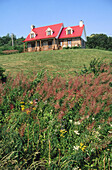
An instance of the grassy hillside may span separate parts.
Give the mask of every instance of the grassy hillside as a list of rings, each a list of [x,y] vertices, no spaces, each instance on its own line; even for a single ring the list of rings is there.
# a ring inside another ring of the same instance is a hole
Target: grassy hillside
[[[2,66],[2,67],[6,69],[6,72],[11,72],[15,75],[18,72],[22,70],[24,73],[28,73],[28,74],[36,71],[36,72],[44,68],[48,70],[53,72],[57,72],[65,75],[66,74],[71,74],[75,72],[73,71],[80,71],[82,67],[85,63],[86,66],[88,66],[90,62],[93,58],[100,58],[106,60],[108,63],[111,59],[112,61],[112,52],[102,50],[90,49],[78,49],[76,50],[71,49],[67,50],[51,51],[34,52],[30,53],[13,54],[9,55],[4,55],[0,56],[0,63]]]
[[[96,169],[101,170],[103,169],[108,170],[112,169],[112,91],[112,64],[110,64],[112,57],[112,52],[97,50],[88,50],[82,49],[80,50],[66,50],[32,53],[17,54],[0,56],[0,63],[9,71],[16,75],[21,70],[28,74],[45,68],[52,72],[57,72],[65,76],[64,77],[58,76],[53,77],[48,74],[40,74],[30,76],[19,74],[14,78],[8,74],[6,83],[0,82],[0,131],[1,129],[0,138],[0,165],[1,169],[11,169],[30,170],[34,169],[49,170],[63,169],[68,170],[74,169],[79,170],[89,170]],[[109,64],[92,64],[96,67],[90,67],[89,71],[82,74],[76,74],[72,78],[66,75],[75,71],[80,71],[84,63],[87,67],[93,58],[98,58],[106,60]]]

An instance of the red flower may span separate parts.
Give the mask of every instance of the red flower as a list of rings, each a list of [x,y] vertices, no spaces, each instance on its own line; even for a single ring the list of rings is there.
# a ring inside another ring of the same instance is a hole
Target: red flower
[[[12,104],[10,104],[10,108],[11,110],[14,109],[14,105]]]

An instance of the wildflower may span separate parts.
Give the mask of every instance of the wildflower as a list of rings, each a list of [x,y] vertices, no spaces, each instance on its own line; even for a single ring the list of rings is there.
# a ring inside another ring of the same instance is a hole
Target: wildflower
[[[24,109],[26,108],[22,107],[21,110],[24,111]]]
[[[24,102],[20,102],[20,104],[24,104]]]
[[[79,148],[79,146],[73,146],[73,150],[78,150]]]
[[[31,106],[33,103],[31,100],[30,102]]]
[[[101,129],[101,126],[99,124],[98,128]]]
[[[60,131],[61,133],[65,133],[68,132],[64,129],[61,129]]]
[[[26,110],[26,112],[28,115],[31,111],[30,110]]]
[[[80,149],[84,152],[86,147],[83,143],[80,143]]]
[[[83,146],[85,144],[81,143],[80,142],[80,146]]]
[[[24,108],[26,106],[22,105],[21,104],[21,108]]]
[[[80,133],[76,130],[73,132],[76,133],[78,135],[80,135]]]
[[[33,109],[34,110],[36,110],[35,106]]]
[[[72,169],[74,170],[79,170],[79,167],[75,167],[75,168]]]
[[[64,137],[66,137],[62,135],[64,134],[59,135],[62,137]]]
[[[67,131],[65,129],[61,129],[60,132],[61,133],[60,136],[65,137],[64,135]]]
[[[73,123],[75,124],[73,125],[80,125],[80,122],[78,121]]]
[[[69,120],[70,123],[72,123],[72,120]]]
[[[14,105],[12,104],[10,104],[10,108],[11,110],[14,109]]]

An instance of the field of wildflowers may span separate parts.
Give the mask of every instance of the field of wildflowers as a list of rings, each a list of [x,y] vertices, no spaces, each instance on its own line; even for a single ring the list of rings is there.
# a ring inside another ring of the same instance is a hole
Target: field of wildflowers
[[[112,167],[112,64],[101,64],[99,67],[98,65],[92,69],[85,69],[82,72],[67,80],[59,76],[51,77],[43,72],[41,72],[29,78],[19,73],[14,79],[9,74],[6,83],[0,82],[0,127],[1,131],[0,140],[0,165],[1,169],[40,169],[72,169],[76,170],[101,169],[110,170]]]

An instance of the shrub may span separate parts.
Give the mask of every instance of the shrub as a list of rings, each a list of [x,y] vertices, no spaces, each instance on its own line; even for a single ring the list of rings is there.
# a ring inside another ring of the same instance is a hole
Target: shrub
[[[14,49],[19,51],[19,53],[23,52],[24,49],[23,46],[15,46]]]
[[[6,80],[6,76],[4,75],[5,69],[4,70],[1,66],[0,69],[0,81],[5,82]]]
[[[72,49],[80,49],[82,47],[80,46],[73,46]]]
[[[69,46],[65,47],[62,48],[64,49],[69,49]]]

